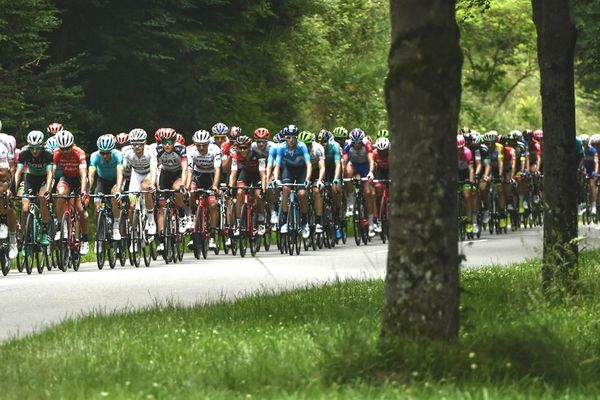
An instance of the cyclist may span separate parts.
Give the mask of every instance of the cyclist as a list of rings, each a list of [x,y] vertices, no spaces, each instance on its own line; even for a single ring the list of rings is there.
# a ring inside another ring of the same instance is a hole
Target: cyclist
[[[143,191],[148,191],[145,195],[145,212],[147,216],[146,228],[148,235],[152,235],[156,234],[156,226],[154,218],[154,205],[152,193],[155,189],[154,182],[156,181],[157,161],[156,153],[151,150],[150,146],[146,144],[147,138],[147,134],[145,130],[137,128],[130,131],[128,135],[130,146],[125,148],[123,152],[123,160],[124,168],[127,169],[129,165],[131,169],[131,175],[128,187],[128,191],[132,192]],[[135,197],[131,195],[129,214],[131,220],[135,206]]]
[[[339,225],[339,221],[342,195],[342,182],[341,178],[342,174],[341,154],[341,150],[339,146],[333,139],[333,133],[326,130],[321,130],[317,137],[317,141],[324,147],[325,165],[325,172],[324,181],[332,184],[332,189],[333,209],[332,213],[334,217],[336,225]],[[341,232],[338,227],[336,230],[336,234],[341,236]]]
[[[459,134],[456,139],[457,147],[458,169],[458,178],[462,185],[463,198],[466,220],[466,232],[470,234],[478,231],[477,221],[473,219],[473,203],[471,199],[473,195],[473,189],[475,174],[473,157],[471,151],[466,145],[464,134]]]
[[[384,136],[380,136],[375,142],[373,152],[373,156],[376,167],[376,171],[375,178],[378,180],[385,180],[389,179],[389,165],[390,143],[388,138]],[[382,181],[375,184],[375,190],[376,200],[375,204],[376,210],[380,203],[381,198],[385,185]],[[380,222],[376,221],[374,230],[377,234],[381,232]],[[376,215],[380,215],[377,212]]]
[[[129,144],[129,136],[127,132],[123,132],[116,135],[116,149],[120,151],[122,155],[123,155],[127,148],[131,147]],[[118,188],[119,191],[126,190],[123,188],[128,188],[131,174],[131,165],[126,165],[128,166],[123,165],[123,182],[120,188]]]
[[[323,199],[321,192],[324,186],[323,181],[324,183],[326,169],[325,166],[325,152],[323,146],[319,143],[315,142],[315,134],[309,131],[303,131],[298,135],[298,140],[306,145],[308,149],[312,166],[312,174],[309,178],[313,186],[312,191],[313,201],[315,213],[315,233],[323,233],[322,223]]]
[[[374,136],[374,141],[376,142],[378,139],[383,138],[390,140],[389,139],[389,131],[386,129],[380,129]]]
[[[307,188],[310,183],[307,178],[312,175],[312,165],[310,159],[310,155],[306,146],[297,140],[298,134],[298,129],[296,125],[288,125],[283,132],[287,141],[277,148],[277,152],[274,171],[273,173],[276,184],[282,183],[289,183],[302,184]],[[308,200],[306,190],[302,187],[297,193],[301,213],[302,235],[306,240],[310,235],[310,231],[307,222],[307,218]],[[287,221],[289,207],[288,200],[290,193],[290,187],[284,186],[282,192],[282,202],[281,211],[283,215],[282,221]],[[288,227],[285,222],[280,228],[280,233],[288,233]]]
[[[278,224],[279,206],[279,198],[277,188],[273,186],[274,178],[273,172],[278,149],[278,147],[285,144],[285,138],[283,133],[283,129],[281,129],[273,136],[273,140],[268,150],[266,177],[268,183],[267,194],[267,200],[271,206],[271,224]]]
[[[266,155],[251,147],[252,141],[248,136],[242,135],[238,135],[235,141],[236,151],[232,157],[231,173],[229,183],[229,187],[258,186],[261,188],[254,191],[254,196],[256,200],[257,209],[258,225],[257,230],[259,235],[265,234],[265,214],[264,216],[265,205],[261,195],[266,189]],[[234,235],[239,235],[240,217],[241,209],[244,199],[244,191],[238,190],[236,194],[237,199],[236,204],[236,210],[237,220]]]
[[[374,177],[375,164],[372,151],[372,146],[365,138],[365,133],[359,128],[355,128],[349,133],[350,142],[345,144],[343,156],[346,165],[344,174],[346,178],[354,178],[357,174],[361,178],[367,178],[369,181],[364,182],[364,196],[366,212],[368,216],[369,228],[368,237],[375,237],[373,215],[375,208],[375,200],[374,191],[370,182]],[[346,215],[349,217],[353,215],[354,199],[354,188],[351,181],[346,184],[346,192],[347,208]]]
[[[185,186],[188,163],[185,145],[176,142],[177,133],[172,129],[164,129],[161,134],[161,143],[156,147],[157,163],[160,172],[160,176],[156,180],[159,190],[171,189],[180,191],[174,195],[174,202],[178,211],[179,221],[179,232],[183,233],[188,229],[192,229],[191,221],[186,218],[183,197],[185,190]],[[164,210],[165,200],[164,196],[159,196],[158,209],[159,214],[158,225],[159,235],[161,234],[164,226]],[[159,244],[161,252],[164,248]]]
[[[98,177],[94,193],[97,194],[101,193],[106,194],[110,193],[117,196],[111,200],[114,220],[113,227],[113,240],[121,240],[120,225],[120,218],[118,200],[123,182],[123,156],[121,152],[115,149],[116,143],[116,139],[114,135],[110,134],[106,134],[99,137],[97,141],[97,145],[98,151],[91,154],[90,161],[90,165],[88,173],[89,179],[89,187],[92,188],[96,179],[96,174]],[[96,216],[101,205],[101,198],[95,198],[95,210]]]
[[[75,145],[74,136],[70,131],[63,130],[56,134],[57,143],[59,148],[54,151],[53,156],[53,162],[56,168],[60,168],[62,174],[58,180],[56,190],[56,194],[65,196],[73,193],[81,195],[75,202],[75,208],[80,217],[81,241],[80,254],[85,255],[89,252],[88,233],[88,216],[84,206],[83,202],[87,202],[87,169],[86,154],[82,149]],[[56,212],[57,220],[61,221],[67,205],[67,199],[63,198],[58,198],[56,202]],[[61,229],[57,229],[55,240],[60,240]]]
[[[40,131],[31,131],[27,137],[27,141],[28,145],[22,148],[18,162],[15,175],[15,184],[18,188],[21,182],[21,178],[26,168],[24,180],[24,192],[34,194],[41,196],[39,201],[42,224],[42,234],[39,243],[46,247],[49,243],[48,232],[49,213],[47,197],[51,191],[52,187],[53,153],[43,147],[44,143],[44,134]],[[29,200],[24,198],[22,202],[21,216],[22,226],[24,226],[29,206]]]
[[[585,170],[592,197],[592,206],[591,213],[596,214],[597,192],[597,180],[599,169],[598,153],[595,147],[590,144],[590,138],[588,134],[583,134],[578,137],[584,148],[583,166]],[[585,206],[584,202],[583,206],[580,204],[579,214],[582,215]],[[582,199],[586,202],[587,199]]]
[[[484,134],[484,141],[489,153],[490,163],[490,175],[487,176],[494,186],[498,193],[499,215],[499,226],[502,228],[506,227],[505,201],[504,186],[500,182],[504,169],[504,149],[502,145],[497,142],[498,138],[498,133],[495,131],[489,131]],[[487,211],[488,207],[489,193],[487,189],[487,185],[486,184],[484,190],[480,192],[483,202],[484,210]],[[486,222],[486,214],[484,211],[484,222]],[[487,181],[484,174],[484,181],[487,182]]]
[[[231,148],[232,142],[228,139],[229,132],[229,128],[224,124],[218,121],[211,129],[213,136],[213,140],[216,145],[221,149],[222,157],[222,163],[221,167],[222,171],[221,178],[221,182],[224,183],[228,182],[228,175],[230,170],[231,162]]]
[[[4,239],[8,236],[10,244],[8,258],[13,259],[18,255],[18,249],[16,239],[16,214],[14,209],[9,204],[11,196],[10,186],[12,178],[11,170],[9,160],[9,150],[3,142],[0,142],[0,193],[3,197],[0,206],[0,215],[2,218],[6,218],[6,225],[3,220],[0,224],[0,239]]]
[[[472,198],[472,206],[473,214],[477,215],[482,205],[482,193],[487,190],[487,185],[490,179],[490,172],[491,168],[489,156],[489,151],[487,147],[483,142],[483,135],[476,131],[473,131],[469,134],[465,135],[466,142],[473,156],[475,167],[475,182],[477,187],[475,189]],[[486,225],[489,221],[489,212],[487,209],[487,203],[482,208],[482,220]],[[474,233],[477,234],[479,229],[478,225],[474,225]]]
[[[522,214],[529,208],[526,196],[528,195],[528,186],[525,178],[525,174],[527,171],[527,160],[528,156],[527,151],[527,145],[522,140],[522,133],[517,130],[512,130],[507,136],[507,142],[509,147],[514,149],[515,155],[515,173],[513,178],[517,183],[517,189],[519,194],[520,200],[518,205],[519,213]]]
[[[217,193],[220,180],[221,170],[221,152],[218,146],[214,143],[210,143],[211,137],[209,132],[205,130],[199,130],[193,134],[193,142],[195,146],[193,149],[188,149],[188,169],[187,180],[185,184],[187,188],[192,190],[199,189],[212,190]],[[209,242],[209,248],[213,249],[217,247],[214,239],[214,232],[217,226],[218,217],[217,210],[217,202],[215,194],[208,196],[209,220],[212,233]],[[195,193],[190,193],[190,207],[195,214],[196,201],[195,197]],[[193,247],[193,243],[191,239],[188,245],[189,249]]]
[[[333,131],[333,138],[335,142],[339,146],[340,150],[340,153],[343,154],[343,152],[345,145],[349,142],[348,137],[348,131],[346,128],[339,126],[341,127],[336,127]],[[342,165],[342,171],[345,171],[346,167],[345,161],[342,157],[342,162],[341,167]]]
[[[47,132],[50,137],[55,135],[59,132],[63,130],[64,130],[64,128],[62,124],[57,122],[53,122],[55,123],[50,123],[47,128]]]

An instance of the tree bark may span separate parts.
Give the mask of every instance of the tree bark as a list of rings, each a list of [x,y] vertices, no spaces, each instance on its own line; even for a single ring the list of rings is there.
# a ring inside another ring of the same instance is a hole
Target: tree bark
[[[455,19],[455,1],[443,0],[391,0],[392,44],[389,56],[389,73],[386,83],[386,97],[391,140],[396,155],[391,160],[391,206],[390,242],[387,267],[385,300],[382,335],[396,337],[400,336],[423,337],[450,342],[457,338],[459,325],[458,310],[459,304],[457,226],[457,157],[455,135],[457,129],[461,88],[460,84],[462,57],[459,41],[459,32]]]
[[[575,137],[574,67],[573,63],[576,38],[576,29],[570,19],[569,0],[532,0],[534,22],[537,30],[538,58],[541,78],[542,120],[544,135],[544,200],[545,204],[544,225],[544,242],[542,276],[543,286],[548,291],[556,290],[570,292],[576,289],[578,277],[578,247],[574,240],[577,236],[577,167]]]

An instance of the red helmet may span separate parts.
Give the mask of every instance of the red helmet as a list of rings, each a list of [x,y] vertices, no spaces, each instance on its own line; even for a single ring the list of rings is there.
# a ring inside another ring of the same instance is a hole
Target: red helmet
[[[163,132],[165,128],[161,128],[157,129],[154,136],[155,140],[156,143],[160,143],[162,139],[162,132]]]
[[[116,135],[116,142],[120,145],[122,146],[128,143],[129,138],[128,137],[128,133],[123,132]]]
[[[533,133],[533,137],[536,139],[543,139],[544,135],[542,130],[535,130]]]
[[[47,131],[48,133],[53,135],[63,130],[64,129],[62,124],[56,122],[48,125]]]
[[[457,145],[457,149],[461,149],[465,147],[465,139],[463,135],[462,134],[458,134],[460,135],[457,135],[456,140]]]
[[[235,141],[238,136],[242,134],[242,132],[241,128],[237,126],[234,126],[230,128],[229,137],[231,141]]]
[[[173,139],[175,138],[177,134],[175,130],[171,128],[162,128],[161,133],[161,140],[168,140]]]
[[[185,145],[185,138],[182,134],[178,133],[176,135],[176,142],[182,145]]]
[[[269,138],[269,131],[265,128],[264,128],[260,127],[262,128],[257,128],[254,132],[254,138],[257,140],[268,140]]]

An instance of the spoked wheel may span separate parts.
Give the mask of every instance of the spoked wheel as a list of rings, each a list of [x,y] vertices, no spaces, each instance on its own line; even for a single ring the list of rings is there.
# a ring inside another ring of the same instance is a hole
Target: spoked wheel
[[[52,263],[49,248],[48,246],[44,246],[43,248],[42,246],[42,255],[41,253],[42,261],[42,268],[46,268],[50,272],[52,268]]]
[[[295,250],[297,256],[298,254],[299,256],[302,245],[300,241],[301,234],[300,234],[298,230],[297,231],[296,229],[295,234],[296,237],[294,241],[295,243]]]
[[[219,237],[220,241],[220,244],[225,254],[229,254],[229,250],[230,250],[229,246],[227,244],[227,239],[229,236],[228,232],[221,231],[217,233]],[[219,243],[217,240],[217,248],[219,247]],[[218,254],[218,251],[215,251],[216,254]]]
[[[272,227],[269,223],[266,228],[265,233],[262,238],[263,238],[263,244],[265,251],[269,251],[270,249],[272,237]]]
[[[112,269],[114,269],[116,265],[117,261],[117,242],[111,241],[109,241],[106,248],[106,252],[108,256],[109,266]]]
[[[59,263],[59,267],[64,273],[68,269],[70,261],[70,250],[68,234],[69,227],[69,223],[67,214],[65,213],[62,218],[60,226],[61,231],[59,243],[59,255],[58,259]]]
[[[198,230],[198,222],[196,222],[196,226],[192,234],[193,246],[193,252],[194,256],[196,259],[200,259],[201,253],[202,240],[202,236]]]
[[[150,266],[152,259],[150,244],[148,242],[145,233],[142,234],[142,239],[141,244],[143,257],[145,266],[148,267]]]
[[[148,243],[148,247],[149,247],[152,260],[156,261],[158,257],[157,244],[156,237],[154,234],[153,236],[149,238],[153,239]]]
[[[250,240],[249,241],[250,234],[248,224],[247,222],[248,218],[247,214],[248,212],[247,206],[244,204],[241,209],[240,218],[239,235],[239,239],[238,244],[241,257],[245,257],[247,248],[248,248]]]
[[[122,237],[120,241],[118,241],[116,251],[117,249],[117,257],[121,266],[124,267],[127,259],[128,243],[127,238],[129,234],[128,225],[128,220],[129,218],[127,212],[123,209],[120,214],[120,219],[119,223],[120,227],[120,230]]]
[[[95,248],[96,258],[98,269],[102,270],[105,262],[107,233],[107,229],[105,216],[103,211],[100,211],[97,216]]]
[[[34,230],[34,219],[32,215],[28,214],[26,222],[26,226],[23,235],[23,241],[22,245],[23,253],[23,262],[25,270],[28,275],[32,272],[34,266],[35,258],[34,242],[33,237],[35,233]]]
[[[294,248],[297,241],[297,232],[293,229],[288,231],[287,235],[286,233],[285,235],[287,240],[287,244],[286,247],[289,254],[291,257],[294,253]],[[288,224],[288,228],[289,230],[289,226]]]
[[[164,261],[168,264],[172,261],[172,240],[173,242],[171,223],[172,225],[172,220],[170,216],[165,212],[165,220],[162,238],[163,240],[163,257]]]
[[[141,250],[142,232],[140,232],[140,214],[139,210],[136,210],[133,217],[131,229],[131,243],[129,247],[130,262],[132,262],[134,267],[139,268],[141,261]]]
[[[213,250],[214,254],[217,255],[220,253],[222,243],[224,246],[224,242],[222,242],[222,235],[220,230],[218,229],[216,229],[214,235],[215,246]]]
[[[229,230],[229,237],[231,241],[231,245],[230,247],[231,253],[234,257],[235,256],[237,255],[238,243],[238,238],[234,235],[233,230],[231,227]]]
[[[74,241],[70,244],[71,248],[71,265],[74,271],[78,271],[80,266],[81,260],[80,250],[81,242],[81,235],[79,231],[78,224],[78,220],[76,217],[76,211],[71,216],[71,221],[70,219],[71,226],[71,230]]]
[[[357,211],[355,211],[352,221],[353,221],[354,235],[355,242],[357,246],[359,246],[361,242],[361,231],[360,233],[361,228],[359,216]]]
[[[9,273],[10,269],[10,260],[8,259],[4,245],[0,245],[0,265],[2,273],[5,276]]]

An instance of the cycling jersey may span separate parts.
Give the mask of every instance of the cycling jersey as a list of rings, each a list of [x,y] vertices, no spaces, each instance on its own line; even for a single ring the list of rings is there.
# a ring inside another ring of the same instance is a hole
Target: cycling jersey
[[[310,150],[309,148],[310,161],[313,167],[313,173],[317,168],[318,170],[318,165],[319,161],[325,160],[325,152],[323,147],[321,144],[314,142],[316,143],[312,143]]]
[[[324,150],[326,167],[332,166],[335,167],[335,163],[341,162],[341,148],[336,142],[330,141],[324,147],[323,145]]]
[[[585,147],[583,160],[586,172],[590,177],[594,171],[595,173],[595,167],[598,160],[598,152],[593,146],[589,145],[589,146]]]
[[[348,157],[348,161],[352,164],[368,164],[369,160],[368,155],[372,153],[372,144],[365,139],[360,147],[356,148],[351,142],[344,145],[344,155]]]
[[[221,168],[221,149],[216,145],[211,143],[208,147],[206,154],[202,155],[199,151],[196,146],[188,150],[187,159],[188,157],[188,170],[190,170],[197,174],[213,174],[217,168]]]
[[[133,147],[123,147],[123,163],[125,167],[130,166],[132,171],[135,171],[137,174],[144,175],[148,174],[150,171],[151,165],[156,167],[157,161],[156,153],[152,151],[148,145],[145,145],[143,153],[139,156],[136,155]]]
[[[222,161],[224,161],[228,160],[232,153],[235,153],[235,149],[233,149],[231,141],[227,140],[228,141],[223,142],[220,147],[222,155]]]
[[[377,170],[380,172],[389,172],[389,150],[381,151],[377,150],[379,149],[374,149],[373,152],[373,157],[375,162],[377,166]]]
[[[6,169],[10,168],[9,159],[9,150],[4,143],[0,142],[0,169]]]
[[[499,178],[500,174],[499,167],[499,161],[504,161],[504,147],[499,143],[493,143],[492,147],[488,147],[489,152],[489,156],[491,167],[491,171],[494,178]]]
[[[285,145],[285,143],[278,143],[280,144],[273,143],[273,144],[269,149],[268,157],[267,162],[267,166],[273,166],[276,160],[277,156],[278,148]]]
[[[458,150],[458,169],[459,181],[464,181],[469,180],[469,172],[473,169],[474,163],[471,151],[466,147],[462,147],[464,148]]]
[[[53,157],[53,163],[62,170],[62,176],[69,178],[79,178],[81,169],[87,169],[86,155],[84,151],[77,146],[73,146],[70,151],[66,152],[58,148],[54,150]]]
[[[90,160],[90,169],[95,167],[98,177],[110,181],[116,180],[117,172],[117,166],[123,165],[123,156],[121,152],[117,150],[112,150],[111,154],[111,158],[109,160],[105,160],[100,153],[100,151],[96,151],[91,155]]]
[[[156,147],[157,163],[160,167],[161,171],[170,172],[177,172],[181,171],[182,167],[182,160],[187,160],[186,147],[176,142],[172,151],[168,153],[164,150],[164,146],[160,144]]]
[[[254,148],[250,148],[246,156],[243,156],[241,152],[237,152],[232,155],[232,163],[231,170],[235,171],[243,169],[251,173],[262,172],[266,170],[266,158],[261,154]]]
[[[5,133],[0,133],[0,143],[2,143],[5,145],[7,152],[7,156],[9,163],[13,163],[15,159],[16,143],[16,139],[12,136]]]
[[[277,148],[276,160],[275,163],[281,167],[286,168],[303,168],[306,164],[310,163],[310,155],[307,148],[305,144],[301,142],[297,142],[296,147],[292,150],[289,149],[289,145],[287,143],[283,143],[283,145]]]
[[[533,138],[528,141],[527,145],[530,164],[534,165],[536,164],[539,157],[541,157],[542,153],[540,142]],[[583,148],[581,153],[582,155],[583,153]]]
[[[131,175],[131,164],[125,165],[124,160],[125,159],[122,160],[124,168],[123,174],[124,180],[128,179]],[[131,148],[131,145],[125,145],[127,146],[123,146],[120,150],[121,153],[123,157],[123,155],[128,148]]]
[[[17,168],[27,168],[27,174],[32,175],[38,175],[45,176],[48,170],[52,170],[53,162],[53,154],[48,150],[43,148],[35,157],[31,151],[29,146],[25,146],[21,151],[18,161]]]
[[[503,150],[505,163],[504,164],[504,172],[507,173],[512,169],[512,162],[515,161],[515,166],[517,157],[515,149],[509,146],[504,146]]]

